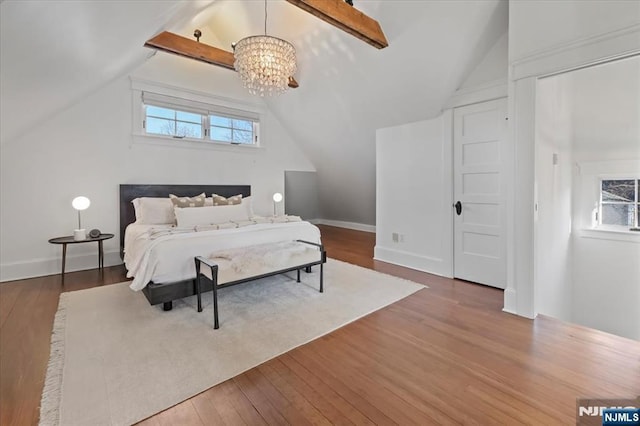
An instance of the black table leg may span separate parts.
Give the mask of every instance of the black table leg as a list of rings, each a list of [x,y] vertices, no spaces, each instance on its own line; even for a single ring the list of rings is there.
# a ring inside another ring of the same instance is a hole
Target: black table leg
[[[62,285],[64,286],[65,269],[66,259],[67,244],[65,243],[66,244],[62,244],[63,251],[62,260],[62,270],[61,275]]]
[[[102,270],[104,266],[103,251],[103,242],[101,239],[99,242],[98,240],[99,248],[98,256],[99,258],[99,269]]]

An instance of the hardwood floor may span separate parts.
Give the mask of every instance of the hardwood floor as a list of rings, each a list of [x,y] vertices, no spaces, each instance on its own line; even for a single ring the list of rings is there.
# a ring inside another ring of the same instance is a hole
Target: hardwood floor
[[[372,260],[375,234],[321,226],[323,241],[331,257],[425,284],[430,287],[347,326],[265,363],[144,421],[145,425],[264,424],[540,424],[575,424],[576,397],[635,397],[640,395],[640,343],[542,316],[532,321],[501,312],[503,291],[461,281],[448,279]],[[20,425],[37,424],[39,403],[49,354],[49,338],[61,288],[60,277],[56,275],[0,284],[0,425]],[[65,281],[65,291],[81,289],[125,281],[124,270],[122,266],[107,268],[102,276],[95,270],[69,273]]]

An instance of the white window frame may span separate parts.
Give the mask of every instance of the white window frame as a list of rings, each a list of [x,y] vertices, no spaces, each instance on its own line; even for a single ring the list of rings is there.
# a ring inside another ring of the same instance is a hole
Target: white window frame
[[[597,229],[610,230],[615,230],[635,232],[638,231],[630,231],[630,228],[636,228],[640,225],[638,222],[638,205],[640,204],[638,182],[640,179],[640,175],[634,176],[631,175],[627,176],[599,176],[598,181],[598,210]],[[630,180],[634,181],[635,188],[634,201],[632,202],[624,202],[602,201],[602,185],[603,181],[608,181],[610,180]],[[634,206],[634,221],[635,223],[630,226],[624,225],[620,225],[602,224],[602,216],[603,218],[602,210],[603,204],[617,204],[626,205],[630,204]]]
[[[264,115],[265,111],[263,105],[215,96],[191,90],[135,78],[131,77],[131,81],[133,112],[132,117],[133,143],[194,149],[251,150],[259,149],[264,147]],[[202,138],[180,137],[151,133],[147,133],[145,128],[146,110],[146,104],[200,114],[202,118]],[[213,140],[209,135],[210,128],[209,115],[214,115],[250,121],[254,124],[254,143],[237,143]]]

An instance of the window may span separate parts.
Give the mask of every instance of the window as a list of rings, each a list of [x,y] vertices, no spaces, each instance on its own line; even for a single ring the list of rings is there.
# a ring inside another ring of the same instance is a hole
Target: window
[[[600,225],[630,228],[637,228],[640,220],[640,202],[639,193],[640,179],[636,178],[620,179],[602,179],[600,190],[600,201],[598,221]]]
[[[195,138],[202,138],[202,116],[199,114],[151,105],[146,105],[146,132],[150,134],[155,134],[173,136],[182,138],[186,137]]]
[[[210,125],[210,134],[212,140],[240,144],[252,144],[255,138],[254,123],[248,120],[237,119],[216,115],[209,115]]]
[[[144,91],[140,91],[141,107],[142,115],[140,119],[142,135],[156,136],[167,140],[165,144],[172,140],[180,141],[184,144],[192,144],[196,142],[204,142],[214,144],[228,144],[248,146],[259,146],[259,113],[250,111],[244,111],[223,105],[216,105],[175,96],[166,95]],[[185,93],[186,98],[190,93]]]

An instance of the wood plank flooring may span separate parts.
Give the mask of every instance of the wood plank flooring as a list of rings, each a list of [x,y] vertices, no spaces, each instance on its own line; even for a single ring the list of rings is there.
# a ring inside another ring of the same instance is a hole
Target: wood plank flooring
[[[452,280],[372,260],[375,234],[321,226],[323,241],[331,257],[425,284],[430,287],[347,326],[265,363],[142,422],[146,425],[383,424],[575,424],[576,397],[635,397],[640,395],[640,343],[542,316],[532,321],[501,312],[503,291],[457,280]],[[0,425],[37,425],[39,404],[49,353],[49,340],[61,288],[60,277],[56,275],[0,284]],[[107,268],[102,275],[96,269],[67,274],[64,291],[80,289],[120,282],[126,280],[123,266]]]

